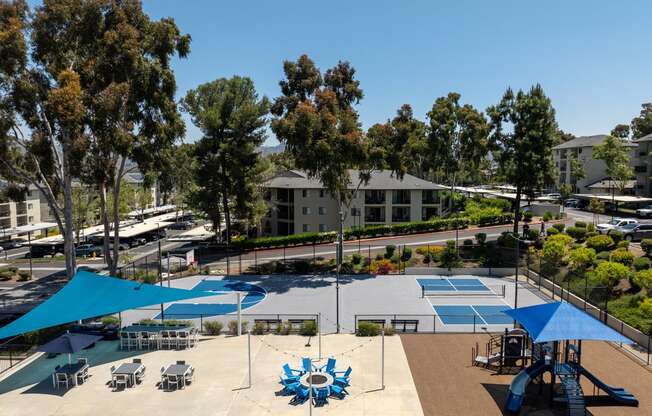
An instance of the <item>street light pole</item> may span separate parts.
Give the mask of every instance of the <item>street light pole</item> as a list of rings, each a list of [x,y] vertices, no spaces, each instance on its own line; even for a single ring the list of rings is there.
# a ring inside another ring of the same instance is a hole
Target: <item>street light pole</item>
[[[339,282],[343,253],[343,228],[344,216],[340,203],[339,220],[339,226],[338,241],[336,253],[336,327],[337,333],[340,333],[339,308]]]

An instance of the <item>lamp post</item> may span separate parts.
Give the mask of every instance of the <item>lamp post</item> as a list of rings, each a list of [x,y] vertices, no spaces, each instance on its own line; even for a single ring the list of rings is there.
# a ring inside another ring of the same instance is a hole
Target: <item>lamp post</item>
[[[339,219],[339,230],[337,239],[336,262],[336,325],[337,333],[340,333],[339,312],[339,280],[343,254],[343,229],[344,215],[340,204]]]

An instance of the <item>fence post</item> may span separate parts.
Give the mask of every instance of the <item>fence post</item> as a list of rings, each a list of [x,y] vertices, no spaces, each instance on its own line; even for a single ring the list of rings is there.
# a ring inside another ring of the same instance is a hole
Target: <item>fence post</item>
[[[436,333],[436,316],[437,318],[436,314],[433,314],[433,333]]]
[[[476,316],[474,313],[473,318],[473,332],[475,335],[476,331]]]
[[[555,292],[556,284],[555,279],[556,275],[554,274],[553,273],[552,280],[552,299],[554,302],[555,298]]]
[[[240,251],[239,256],[239,275],[242,275],[242,254]]]
[[[647,364],[649,367],[650,363],[650,351],[652,335],[648,335],[647,352]]]
[[[370,274],[371,260],[371,245],[368,245],[368,274]]]
[[[254,253],[254,261],[255,265],[254,266],[255,274],[258,274],[257,257],[257,251],[255,247],[253,251]]]

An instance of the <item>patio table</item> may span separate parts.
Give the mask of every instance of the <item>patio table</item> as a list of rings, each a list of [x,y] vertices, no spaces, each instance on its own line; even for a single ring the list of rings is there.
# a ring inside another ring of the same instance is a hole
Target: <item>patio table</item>
[[[185,376],[190,372],[191,366],[189,365],[176,364],[172,364],[163,372],[162,377],[166,378],[171,375],[175,376],[180,377],[182,381],[181,385],[185,386]]]
[[[135,378],[137,374],[141,373],[145,366],[141,363],[123,363],[118,367],[116,368],[112,374],[112,381],[116,380],[114,379],[119,375],[123,375],[128,376],[132,386],[134,386],[136,381]]]
[[[300,384],[308,389],[312,385],[313,388],[324,388],[333,384],[334,380],[333,376],[325,372],[314,372],[310,373],[307,373],[301,376],[299,380]]]
[[[65,374],[72,377],[73,386],[77,386],[77,374],[78,374],[89,368],[89,364],[79,363],[68,364],[62,365],[59,369],[54,371],[52,375],[53,386],[56,386],[56,374]]]

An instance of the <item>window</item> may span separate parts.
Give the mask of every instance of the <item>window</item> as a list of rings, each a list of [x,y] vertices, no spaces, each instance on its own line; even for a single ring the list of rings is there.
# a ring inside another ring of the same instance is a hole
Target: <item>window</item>
[[[365,223],[375,223],[379,222],[384,223],[385,221],[385,207],[371,207],[367,206],[365,209]]]
[[[422,220],[426,221],[431,219],[434,217],[438,216],[438,208],[436,207],[422,207]]]
[[[319,224],[319,232],[325,232],[326,230],[326,225],[324,224]]]
[[[302,196],[303,198],[307,198],[309,195],[309,190],[305,189],[303,189],[302,192]]]
[[[305,215],[309,215],[311,214],[311,210],[310,207],[302,207],[302,214]]]
[[[361,216],[361,210],[360,208],[352,207],[351,210],[351,216],[357,217]]]
[[[322,198],[325,196],[325,191],[324,189],[320,189],[319,193],[319,197]]]
[[[385,191],[383,190],[366,190],[365,193],[365,204],[384,204],[385,202]]]
[[[437,190],[422,190],[422,204],[437,204],[440,202],[439,199],[439,194]]]
[[[406,222],[410,221],[410,207],[392,207],[392,222]]]
[[[29,223],[33,223],[34,221],[34,217],[32,216],[28,216],[28,221]]]
[[[33,209],[33,204],[29,203],[28,206],[29,207],[26,209],[31,210]]]
[[[303,224],[302,227],[302,231],[304,232],[308,232],[310,231],[310,227],[309,224]]]
[[[326,215],[326,208],[324,207],[319,207],[318,210],[319,215]]]
[[[395,204],[410,204],[410,190],[394,190],[392,193],[392,203]]]

